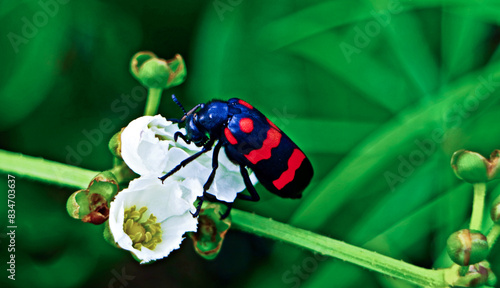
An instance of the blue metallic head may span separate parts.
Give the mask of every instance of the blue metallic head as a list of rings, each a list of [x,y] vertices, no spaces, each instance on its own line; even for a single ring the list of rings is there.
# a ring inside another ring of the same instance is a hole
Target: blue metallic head
[[[186,135],[185,139],[193,142],[198,146],[202,146],[209,141],[209,137],[206,132],[206,131],[203,127],[198,124],[198,117],[197,113],[193,113],[195,114],[188,115],[186,119],[186,125],[185,127],[186,131]]]
[[[186,139],[193,142],[198,146],[204,146],[208,141],[218,139],[222,132],[224,125],[228,119],[228,107],[226,102],[218,101],[213,101],[207,104],[202,104],[198,105],[199,111],[196,112],[192,110],[186,114]]]

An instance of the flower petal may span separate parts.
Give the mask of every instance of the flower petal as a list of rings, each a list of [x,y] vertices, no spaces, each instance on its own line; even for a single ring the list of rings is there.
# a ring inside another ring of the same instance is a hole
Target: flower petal
[[[140,175],[148,171],[147,167],[146,167],[141,158],[137,153],[139,145],[143,139],[141,137],[142,132],[144,129],[152,119],[152,116],[144,116],[131,121],[123,131],[121,135],[121,140],[122,144],[121,151],[123,159],[132,170],[136,173]]]
[[[175,178],[168,178],[163,185],[160,180],[153,176],[142,176],[130,182],[129,187],[118,193],[114,200],[111,204],[109,222],[110,231],[116,243],[122,248],[131,252],[144,263],[165,257],[173,250],[178,248],[183,238],[184,233],[188,231],[196,231],[197,219],[192,217],[190,212],[195,210],[193,203],[197,196],[191,188],[199,188],[202,186],[195,180],[190,180],[187,182],[175,180]],[[125,210],[134,206],[138,209],[144,207],[148,207],[139,221],[145,221],[152,214],[156,217],[157,222],[161,223],[162,231],[162,242],[158,243],[153,251],[143,246],[140,250],[134,248],[130,236],[126,234],[123,228]]]
[[[162,242],[157,244],[156,250],[164,251],[166,257],[171,251],[179,248],[181,243],[184,238],[183,235],[187,232],[194,232],[197,230],[197,226],[198,222],[197,218],[192,217],[191,213],[185,213],[185,214],[166,219],[165,221],[161,223],[161,227],[163,232],[162,237]]]

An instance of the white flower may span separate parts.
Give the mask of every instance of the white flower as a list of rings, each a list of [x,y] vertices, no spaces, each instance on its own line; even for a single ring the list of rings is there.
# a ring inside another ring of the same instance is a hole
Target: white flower
[[[185,129],[180,129],[177,124],[168,121],[160,115],[154,116],[143,116],[131,122],[124,130],[121,135],[121,154],[126,164],[135,172],[140,175],[152,175],[159,177],[167,173],[182,161],[202,149],[192,143],[187,145],[180,137],[176,143],[174,137],[175,132],[179,131],[185,135]],[[219,200],[227,202],[233,202],[239,192],[243,191],[245,187],[238,165],[233,164],[226,156],[224,149],[220,150],[219,157],[219,166],[212,184],[207,192],[213,195]],[[213,152],[209,151],[187,165],[170,177],[178,180],[187,179],[196,179],[201,186],[206,182],[212,170],[212,158]],[[193,192],[202,197],[203,188]],[[256,179],[252,172],[251,176],[252,182],[256,183]]]
[[[160,115],[155,116],[144,116],[131,121],[121,134],[121,150],[122,158],[133,171],[140,175],[154,174],[157,175],[163,173],[166,169],[167,162],[172,162],[184,156],[186,151],[193,151],[200,150],[193,144],[189,145],[181,141],[174,143],[174,133],[180,131],[178,125],[168,121]]]
[[[129,187],[118,193],[115,199],[110,205],[109,224],[110,231],[119,247],[131,252],[140,260],[142,264],[166,257],[172,251],[179,248],[185,232],[197,230],[197,219],[192,217],[191,212],[195,211],[193,204],[197,196],[194,192],[203,187],[195,180],[176,181],[168,178],[163,185],[156,177],[143,176],[130,182]]]

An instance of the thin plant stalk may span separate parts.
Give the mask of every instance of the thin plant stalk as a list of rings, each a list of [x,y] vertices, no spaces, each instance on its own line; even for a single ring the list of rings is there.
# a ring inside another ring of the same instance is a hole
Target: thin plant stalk
[[[146,105],[144,115],[147,116],[153,116],[157,114],[160,102],[161,96],[163,89],[161,88],[149,88],[148,93]]]
[[[474,189],[473,206],[471,220],[470,225],[470,229],[473,230],[481,231],[483,219],[485,199],[486,185],[485,183],[476,183],[473,185]]]
[[[260,216],[251,213],[233,209],[231,214],[233,227],[246,232],[292,244],[312,251],[340,259],[392,277],[404,280],[417,285],[432,287],[448,286],[445,280],[445,270],[438,270],[426,269],[361,248],[305,230],[301,229]],[[87,187],[89,182],[98,172],[72,166],[48,160],[0,150],[0,171],[11,174],[62,186],[81,189]]]

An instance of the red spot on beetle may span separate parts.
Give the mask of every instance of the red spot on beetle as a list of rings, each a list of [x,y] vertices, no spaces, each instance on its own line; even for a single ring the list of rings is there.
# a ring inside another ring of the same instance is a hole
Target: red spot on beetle
[[[274,129],[268,129],[267,136],[263,143],[262,147],[258,149],[253,150],[248,154],[244,156],[252,163],[255,164],[262,160],[268,159],[272,156],[271,150],[276,147],[280,145],[281,136],[282,136],[280,132]]]
[[[239,121],[239,123],[240,129],[245,133],[251,133],[253,130],[254,129],[253,120],[249,118],[244,118]]]
[[[288,169],[281,174],[279,178],[273,181],[274,186],[279,190],[280,190],[294,179],[296,170],[300,167],[304,159],[306,158],[303,152],[296,148],[295,148],[292,154],[288,160]]]
[[[226,137],[230,144],[234,145],[238,143],[238,141],[237,140],[229,129],[229,128],[226,127],[224,130],[225,137]]]
[[[253,109],[253,106],[246,102],[240,99],[238,102],[240,104],[250,109]]]

